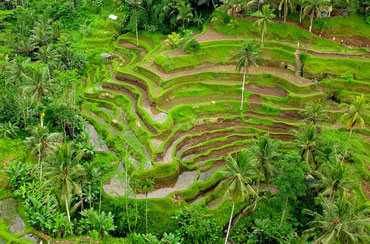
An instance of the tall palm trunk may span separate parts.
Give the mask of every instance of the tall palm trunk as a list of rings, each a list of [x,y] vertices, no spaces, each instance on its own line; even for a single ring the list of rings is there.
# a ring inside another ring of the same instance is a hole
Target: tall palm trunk
[[[260,178],[262,177],[259,177],[257,183],[257,195],[255,201],[255,202],[253,209],[253,213],[256,209],[258,200],[259,193],[260,183]]]
[[[303,12],[303,8],[301,5],[300,10],[300,24],[302,24],[302,18]]]
[[[145,210],[146,216],[146,233],[148,233],[147,228],[148,230],[148,209],[147,205],[148,201],[148,193],[146,193],[146,212]]]
[[[65,203],[67,214],[67,215],[69,222],[71,222],[69,210],[69,208],[66,196],[63,198],[65,199]]]
[[[139,46],[139,42],[138,31],[138,23],[137,14],[137,10],[136,12],[136,43],[137,41],[136,45]]]
[[[314,15],[314,11],[312,11],[310,18],[310,23],[309,32],[312,32],[313,22]]]
[[[265,30],[263,27],[262,31],[261,42],[261,47],[263,47],[264,43],[264,34]]]
[[[233,216],[233,215],[235,204],[233,200],[232,208],[231,212],[228,226],[227,233],[225,240],[225,244],[227,244],[230,230]]]
[[[286,20],[288,12],[288,7],[289,6],[285,5],[284,10],[284,23],[286,23]]]
[[[242,91],[241,106],[240,110],[243,110],[244,96],[245,85],[246,71],[247,73],[246,65],[244,65],[244,71],[243,78]]]
[[[286,197],[285,201],[285,205],[282,215],[280,225],[279,226],[279,230],[281,228],[285,218],[287,206],[288,204],[288,197]]]

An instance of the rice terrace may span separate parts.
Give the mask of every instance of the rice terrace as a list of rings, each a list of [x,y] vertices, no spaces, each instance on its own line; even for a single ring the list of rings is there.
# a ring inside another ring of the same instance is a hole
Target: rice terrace
[[[40,0],[0,0],[0,244],[57,243],[193,244],[292,243],[370,243],[370,0]]]

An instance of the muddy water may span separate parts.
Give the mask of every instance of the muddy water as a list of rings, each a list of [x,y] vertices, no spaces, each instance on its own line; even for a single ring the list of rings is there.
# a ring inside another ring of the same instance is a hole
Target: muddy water
[[[125,177],[118,176],[117,174],[110,179],[108,183],[103,185],[103,190],[109,195],[114,197],[115,196],[121,196],[125,195],[126,190],[128,189],[128,185],[126,181]]]
[[[145,157],[145,163],[146,164],[142,165],[143,169],[149,169],[153,167],[153,166],[150,159],[151,159],[149,152],[145,146],[144,145],[142,150],[141,148],[141,151]],[[136,141],[137,144],[142,145],[142,144],[140,141],[133,132],[132,130],[126,130],[122,135],[123,137],[127,136],[131,137],[131,139]],[[137,162],[137,160],[133,158],[130,158],[131,164],[132,162],[137,170],[141,167],[140,166],[139,162]]]
[[[86,132],[89,134],[89,143],[93,145],[95,150],[98,151],[106,151],[111,153],[116,156],[115,152],[111,151],[107,146],[104,141],[100,139],[98,134],[94,127],[90,124],[86,123],[85,128]]]
[[[172,187],[167,187],[158,189],[153,191],[148,194],[148,198],[163,198],[167,196],[169,194],[175,191],[179,191],[187,189],[190,185],[192,185],[197,174],[197,172],[195,171],[186,171],[179,175],[179,176],[174,186]],[[140,194],[136,196],[139,199],[143,199],[145,198],[145,194]]]
[[[200,173],[198,180],[198,182],[201,182],[206,181],[216,172],[222,170],[225,166],[223,163],[222,165],[218,165],[214,166],[207,170]]]
[[[34,243],[39,243],[40,240],[39,237],[36,236],[32,234],[27,234],[22,237],[21,238],[21,239],[25,239],[30,241]],[[1,244],[1,240],[0,242]]]
[[[11,198],[6,198],[8,199],[1,200],[0,203],[0,216],[5,222],[8,226],[11,234],[18,234],[24,232],[25,227],[25,223],[18,213],[17,212],[17,201]]]

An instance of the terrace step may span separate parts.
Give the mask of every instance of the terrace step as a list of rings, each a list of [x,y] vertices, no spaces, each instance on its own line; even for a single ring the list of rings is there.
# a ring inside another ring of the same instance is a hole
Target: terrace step
[[[295,54],[294,52],[297,66],[296,74],[295,75],[299,77],[301,77],[302,73],[302,63],[300,59],[299,54],[300,50],[298,49],[296,49]]]

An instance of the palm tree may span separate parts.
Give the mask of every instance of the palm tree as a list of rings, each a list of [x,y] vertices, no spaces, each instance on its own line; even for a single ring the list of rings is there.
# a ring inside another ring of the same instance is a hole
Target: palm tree
[[[140,5],[142,4],[142,0],[125,0],[126,2],[127,3],[135,9],[134,13],[135,17],[136,34],[136,38],[137,42],[136,44],[137,46],[139,45],[138,28],[138,18],[137,13],[139,8],[145,9]]]
[[[304,15],[310,15],[310,24],[309,31],[311,32],[312,30],[313,20],[315,16],[315,14],[317,18],[321,18],[321,14],[325,9],[325,7],[329,6],[330,2],[330,0],[307,0],[307,3],[304,9]]]
[[[182,2],[178,9],[177,21],[182,21],[182,25],[184,29],[185,27],[185,21],[189,22],[191,21],[193,17],[192,8],[190,4],[185,4],[185,2]]]
[[[43,67],[38,69],[34,69],[31,76],[24,75],[25,82],[30,83],[21,87],[22,91],[24,95],[29,95],[31,103],[36,103],[41,104],[43,96],[48,95],[51,91],[52,87],[51,83],[52,81],[50,77],[49,70],[47,67]]]
[[[260,29],[262,34],[261,35],[261,47],[263,47],[264,43],[264,35],[267,30],[268,25],[273,23],[272,19],[273,19],[277,16],[273,13],[274,11],[274,9],[270,9],[270,5],[269,4],[262,6],[262,13],[261,11],[257,11],[253,16],[260,18],[260,19],[255,22],[254,24],[258,26],[259,26]]]
[[[354,197],[348,198],[346,192],[336,201],[332,203],[322,196],[321,197],[321,205],[323,209],[322,213],[315,212],[307,209],[304,212],[315,219],[307,223],[313,227],[303,232],[306,233],[314,233],[318,234],[313,244],[326,243],[330,244],[333,243],[370,243],[370,232],[368,228],[370,224],[370,218],[368,218],[369,208],[359,204]]]
[[[280,2],[278,10],[281,11],[283,8],[284,10],[284,23],[286,23],[286,19],[289,11],[289,9],[292,13],[293,9],[293,5],[292,1],[294,0],[278,0],[278,2]]]
[[[325,111],[323,110],[327,107],[322,104],[323,103],[313,102],[312,101],[306,104],[305,110],[303,113],[305,116],[307,121],[311,123],[312,122],[315,126],[319,122],[327,121],[328,117]]]
[[[302,20],[303,10],[305,6],[307,0],[297,0],[297,3],[300,7],[300,22],[302,25]]]
[[[366,99],[364,95],[361,95],[356,97],[354,102],[350,105],[345,104],[341,104],[340,106],[346,108],[347,112],[343,114],[340,120],[341,122],[346,124],[346,129],[351,131],[350,132],[350,138],[354,127],[358,126],[361,130],[365,125],[364,117],[370,117],[370,106]]]
[[[352,177],[357,174],[352,167],[345,167],[344,163],[338,157],[335,162],[328,162],[322,165],[319,172],[318,171],[319,181],[318,186],[322,187],[326,190],[321,194],[324,196],[329,196],[329,200],[331,203],[334,201],[335,193],[339,191],[340,195],[341,195],[348,190],[356,186],[356,182]]]
[[[145,179],[147,180],[143,182],[142,189],[146,197],[146,211],[145,209],[146,215],[146,231],[147,233],[148,225],[148,205],[147,207],[148,201],[148,196],[149,192],[154,190],[154,181],[151,179]]]
[[[38,161],[40,172],[40,182],[42,179],[42,169],[43,161],[46,157],[55,153],[58,145],[62,142],[62,135],[59,133],[49,133],[49,129],[46,127],[37,126],[32,129],[30,133],[30,137],[27,137],[24,143],[26,147],[34,157],[38,159]]]
[[[8,123],[0,123],[0,138],[4,138],[8,137],[11,138],[15,138],[18,130],[19,130],[19,127],[15,124],[17,123],[6,122]]]
[[[24,77],[28,71],[30,69],[26,66],[31,62],[31,59],[29,58],[23,61],[19,59],[14,60],[11,66],[9,66],[6,72],[6,79],[7,81],[11,81],[15,83],[15,86],[23,81]]]
[[[84,152],[80,150],[76,151],[72,143],[64,143],[63,145],[59,146],[58,151],[55,156],[51,158],[50,162],[46,164],[45,169],[46,173],[44,174],[47,179],[42,188],[50,186],[56,189],[59,194],[59,198],[61,202],[64,202],[69,222],[70,220],[70,213],[77,209],[81,202],[77,203],[70,212],[70,206],[73,194],[81,195],[81,188],[77,181],[80,178],[85,175],[85,169],[79,162],[83,156]]]
[[[36,48],[37,46],[37,44],[32,41],[28,38],[24,38],[18,42],[16,48],[17,52],[23,55],[28,57]]]
[[[271,139],[268,134],[261,136],[257,135],[253,146],[249,150],[249,154],[253,163],[254,163],[258,171],[263,174],[267,183],[270,181],[272,173],[274,169],[274,164],[273,166],[272,161],[276,159],[279,155],[277,151],[279,144],[275,141]],[[258,184],[259,186],[260,177],[258,180]]]
[[[315,126],[312,122],[311,124],[307,125],[300,126],[300,131],[292,130],[291,133],[294,137],[294,142],[299,149],[299,151],[301,154],[301,158],[307,162],[311,164],[314,169],[317,167],[315,158],[315,154],[321,154],[321,152],[318,146],[319,136],[318,138],[317,131]]]
[[[257,59],[259,58],[258,54],[259,50],[259,45],[255,42],[244,42],[242,47],[241,50],[231,59],[237,59],[238,61],[237,65],[236,66],[237,71],[240,72],[242,68],[243,70],[243,78],[242,91],[241,106],[240,110],[244,109],[243,108],[244,98],[245,83],[246,73],[248,72],[248,68],[252,65],[258,66],[257,65]]]
[[[56,59],[58,55],[56,50],[50,45],[46,46],[42,46],[38,51],[35,56],[40,61],[49,65],[50,62],[54,62]]]
[[[232,205],[225,243],[227,243],[234,211],[235,205],[237,203],[245,200],[251,195],[258,197],[256,192],[250,185],[255,178],[260,175],[250,159],[247,155],[247,151],[243,150],[237,154],[235,158],[231,157],[230,155],[226,158],[227,166],[224,170],[220,171],[225,178],[220,184],[221,190],[226,188],[224,196],[227,197],[231,197],[232,201]]]
[[[45,29],[40,26],[36,26],[31,32],[32,32],[31,39],[34,44],[39,46],[43,46],[48,44],[51,38],[51,36],[48,29]]]

